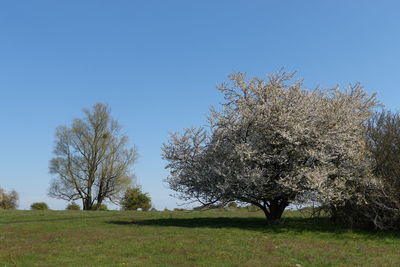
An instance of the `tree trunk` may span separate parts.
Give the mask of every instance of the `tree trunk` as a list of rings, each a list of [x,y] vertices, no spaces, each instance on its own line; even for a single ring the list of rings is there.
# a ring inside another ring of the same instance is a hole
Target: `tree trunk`
[[[264,206],[259,206],[263,211],[266,215],[267,223],[271,224],[275,224],[279,222],[285,209],[289,204],[289,202],[285,199],[281,199],[277,200],[273,200]]]
[[[93,206],[91,202],[90,198],[84,198],[86,199],[82,199],[83,205],[83,210],[90,210],[94,207]]]
[[[100,210],[101,209],[102,201],[103,200],[97,200],[97,202],[94,206],[96,207],[96,210]]]

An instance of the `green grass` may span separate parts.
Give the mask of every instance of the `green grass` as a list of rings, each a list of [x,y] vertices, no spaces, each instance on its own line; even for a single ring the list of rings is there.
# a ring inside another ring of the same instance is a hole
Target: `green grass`
[[[395,233],[377,233],[354,230],[336,227],[323,218],[318,219],[302,218],[298,212],[289,212],[285,214],[285,223],[277,225],[267,225],[262,214],[257,212],[212,210],[211,211],[175,212],[79,211],[0,211],[0,266],[297,266],[372,266],[400,266],[400,235]]]

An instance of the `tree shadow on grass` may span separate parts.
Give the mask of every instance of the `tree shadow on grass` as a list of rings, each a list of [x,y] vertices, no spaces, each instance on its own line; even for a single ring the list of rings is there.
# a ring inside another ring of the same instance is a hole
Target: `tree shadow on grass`
[[[248,218],[238,217],[204,217],[202,218],[173,218],[151,219],[142,220],[120,221],[115,220],[106,222],[113,224],[129,226],[129,225],[144,226],[182,227],[187,228],[206,228],[225,229],[232,228],[262,232],[262,233],[301,234],[307,232],[337,234],[336,238],[348,238],[341,234],[350,232],[359,234],[366,239],[387,238],[400,238],[400,233],[390,232],[379,232],[367,231],[359,229],[353,229],[337,226],[327,218],[298,218],[294,217],[288,218],[284,218],[282,222],[278,224],[268,224],[264,218],[256,218],[252,217]]]

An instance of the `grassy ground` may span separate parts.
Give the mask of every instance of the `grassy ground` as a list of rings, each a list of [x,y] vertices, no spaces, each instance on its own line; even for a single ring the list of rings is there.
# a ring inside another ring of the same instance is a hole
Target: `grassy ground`
[[[395,233],[373,233],[339,228],[332,225],[325,219],[300,218],[298,213],[286,213],[284,225],[266,225],[262,214],[256,212],[238,211],[216,211],[176,212],[74,211],[0,211],[0,266],[189,266],[400,266],[400,235]]]

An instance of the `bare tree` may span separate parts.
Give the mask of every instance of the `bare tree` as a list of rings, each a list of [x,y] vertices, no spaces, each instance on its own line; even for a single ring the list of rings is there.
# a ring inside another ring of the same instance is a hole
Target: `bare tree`
[[[172,135],[170,141],[163,146],[163,158],[167,160],[171,175],[166,180],[171,189],[175,190],[182,199],[199,201],[205,205],[238,201],[250,203],[262,209],[270,222],[278,220],[287,206],[294,201],[305,201],[312,198],[321,202],[337,204],[342,202],[353,194],[352,182],[368,177],[368,161],[364,161],[365,143],[363,137],[366,122],[372,113],[372,108],[376,106],[375,96],[368,96],[359,84],[355,85],[343,90],[337,88],[309,90],[302,88],[302,82],[293,80],[291,74],[280,72],[269,76],[267,80],[256,78],[247,80],[244,74],[238,73],[230,76],[231,83],[219,85],[219,90],[224,94],[225,100],[220,111],[212,109],[209,118],[209,128],[187,129],[182,136],[177,133]]]
[[[127,148],[128,142],[128,138],[121,133],[121,127],[118,122],[110,117],[110,109],[104,104],[98,103],[93,106],[93,110],[84,109],[85,118],[81,119],[75,119],[70,127],[64,126],[59,126],[56,131],[56,139],[54,153],[57,156],[50,160],[50,173],[55,175],[49,190],[49,196],[70,201],[81,199],[84,210],[95,209],[100,206],[103,201],[108,200],[113,202],[117,200],[130,183],[132,178],[131,168],[137,157],[136,148]]]

